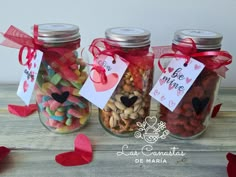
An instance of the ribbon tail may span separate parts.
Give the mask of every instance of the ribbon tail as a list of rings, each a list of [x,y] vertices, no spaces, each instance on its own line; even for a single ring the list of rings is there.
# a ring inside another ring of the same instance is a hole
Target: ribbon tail
[[[219,68],[214,70],[216,73],[224,78],[226,77],[226,71],[228,71],[228,68],[226,66],[222,66]]]

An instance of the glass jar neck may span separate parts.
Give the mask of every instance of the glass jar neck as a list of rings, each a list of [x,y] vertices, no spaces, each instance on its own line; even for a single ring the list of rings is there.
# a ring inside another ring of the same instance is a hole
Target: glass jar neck
[[[73,41],[62,43],[45,43],[41,42],[44,43],[40,46],[42,50],[50,49],[51,48],[55,48],[62,49],[62,48],[70,50],[75,50],[79,48],[80,46],[80,39],[79,39],[75,41]]]
[[[110,45],[108,44],[107,48],[109,51],[109,49],[117,51],[118,54],[122,56],[123,55],[127,55],[140,56],[147,55],[149,52],[149,47],[150,47],[149,45],[147,46],[135,48],[129,48],[120,46],[116,46]]]

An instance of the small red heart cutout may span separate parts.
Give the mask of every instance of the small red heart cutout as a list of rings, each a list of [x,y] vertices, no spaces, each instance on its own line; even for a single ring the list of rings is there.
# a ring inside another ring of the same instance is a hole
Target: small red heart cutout
[[[230,152],[228,152],[226,156],[226,157],[228,161],[227,169],[228,177],[235,177],[236,175],[236,167],[235,169],[236,163],[236,155]]]
[[[106,91],[112,88],[117,84],[119,77],[117,73],[110,73],[112,74],[108,74],[107,77],[107,82],[105,83],[100,83],[94,82],[95,89],[97,92],[101,92]],[[100,81],[100,77],[99,73],[95,71],[93,75],[93,80],[96,81]]]
[[[169,67],[168,68],[168,72],[171,73],[174,69],[175,68]]]
[[[56,154],[55,161],[63,166],[73,166],[84,165],[90,163],[92,160],[93,155],[91,142],[87,136],[83,134],[78,134],[75,139],[74,142],[74,151],[65,152],[57,155]]]
[[[13,114],[17,116],[24,117],[26,117],[32,114],[36,111],[37,111],[38,108],[36,104],[31,104],[27,106],[13,105],[9,104],[8,107],[8,109],[9,113]]]
[[[7,148],[3,146],[0,146],[0,162],[2,160],[10,153],[10,149]]]

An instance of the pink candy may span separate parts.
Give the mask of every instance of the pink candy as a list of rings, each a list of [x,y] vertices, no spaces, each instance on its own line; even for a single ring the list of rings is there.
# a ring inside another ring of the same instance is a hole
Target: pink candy
[[[68,115],[69,114],[75,117],[80,118],[82,117],[81,113],[78,111],[72,108],[71,107],[68,111]]]

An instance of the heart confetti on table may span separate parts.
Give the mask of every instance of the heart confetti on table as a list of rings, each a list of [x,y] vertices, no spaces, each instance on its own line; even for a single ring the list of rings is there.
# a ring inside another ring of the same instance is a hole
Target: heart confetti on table
[[[37,111],[37,105],[35,104],[31,104],[28,106],[13,105],[9,104],[8,107],[8,109],[9,113],[13,114],[17,116],[24,117],[26,117],[32,114],[36,111]]]
[[[227,169],[228,177],[236,177],[236,167],[235,169],[236,165],[236,155],[229,152],[226,156],[227,160],[229,161],[227,167]]]
[[[4,146],[0,146],[0,162],[2,160],[10,153],[10,149]]]
[[[214,118],[215,118],[220,110],[220,109],[222,105],[222,103],[215,105],[213,109],[211,117]]]
[[[65,152],[57,155],[56,154],[55,161],[63,166],[73,166],[84,165],[90,163],[92,160],[93,155],[91,142],[87,136],[83,134],[78,134],[75,139],[74,144],[74,151]]]

